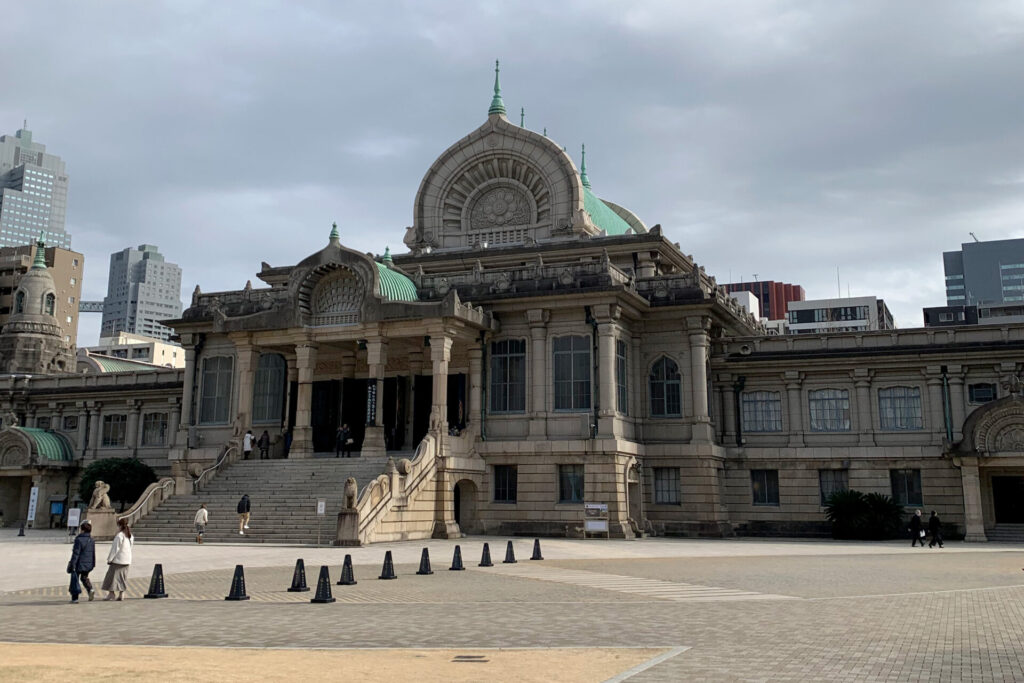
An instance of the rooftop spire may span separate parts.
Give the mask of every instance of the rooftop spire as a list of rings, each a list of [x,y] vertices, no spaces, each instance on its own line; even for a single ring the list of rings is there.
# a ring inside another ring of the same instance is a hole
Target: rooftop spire
[[[521,106],[520,127],[524,127],[525,113],[525,108]]]
[[[488,115],[506,115],[506,110],[501,95],[500,84],[499,79],[500,65],[498,60],[495,61],[495,72],[494,95],[490,107],[488,111]]]
[[[547,137],[547,130],[545,126],[543,129],[543,133],[544,137]]]
[[[37,248],[34,261],[33,262],[32,269],[46,269],[45,252],[45,232],[41,231],[37,243]]]
[[[382,262],[387,263],[392,263],[393,261],[390,252],[389,246],[386,246],[385,251],[382,257]]]
[[[581,147],[581,170],[580,175],[582,183],[585,188],[590,189],[591,187],[587,174],[586,170],[585,155],[585,143]]]
[[[331,231],[329,237],[329,241],[333,244],[340,242],[340,238],[336,222],[333,222]]]

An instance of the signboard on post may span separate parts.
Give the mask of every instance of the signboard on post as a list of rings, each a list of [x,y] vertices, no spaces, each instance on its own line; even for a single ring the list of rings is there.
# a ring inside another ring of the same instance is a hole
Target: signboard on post
[[[28,522],[34,522],[36,513],[39,491],[38,487],[34,486],[31,489],[28,510],[26,518]]]
[[[81,512],[80,508],[74,507],[69,509],[68,513],[67,524],[68,528],[77,528],[80,526],[81,516]]]
[[[602,533],[610,537],[608,507],[607,503],[588,503],[584,502],[584,536],[589,533]]]
[[[326,499],[318,499],[316,508],[318,516],[324,516],[326,511]]]

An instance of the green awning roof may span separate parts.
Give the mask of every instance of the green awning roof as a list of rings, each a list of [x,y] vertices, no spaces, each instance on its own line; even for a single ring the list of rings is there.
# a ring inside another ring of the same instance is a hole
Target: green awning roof
[[[588,188],[584,186],[584,208],[590,216],[594,224],[608,235],[621,235],[629,233],[632,229],[628,223],[602,201]]]
[[[378,269],[380,282],[380,294],[385,298],[391,301],[404,301],[413,302],[418,301],[418,293],[415,284],[406,276],[389,268],[384,263],[376,263]]]
[[[13,427],[26,435],[34,442],[36,450],[41,460],[69,462],[73,460],[73,450],[67,438],[62,434],[37,428],[21,427]]]

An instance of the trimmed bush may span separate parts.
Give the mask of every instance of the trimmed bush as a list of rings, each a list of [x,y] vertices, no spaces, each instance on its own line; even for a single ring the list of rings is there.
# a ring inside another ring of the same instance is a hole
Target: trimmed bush
[[[135,503],[149,484],[158,480],[155,471],[148,465],[134,458],[108,458],[95,461],[85,468],[79,487],[79,495],[87,504],[90,500],[96,481],[102,481],[110,486],[109,496],[113,506],[119,504],[119,510],[124,511],[125,507]]]
[[[832,525],[832,534],[835,539],[878,540],[898,537],[903,515],[903,509],[888,496],[877,493],[866,494],[853,490],[837,491],[826,500],[826,517]]]

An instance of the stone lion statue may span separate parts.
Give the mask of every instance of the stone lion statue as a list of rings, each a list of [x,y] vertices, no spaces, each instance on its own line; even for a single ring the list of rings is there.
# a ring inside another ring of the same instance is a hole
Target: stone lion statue
[[[345,483],[344,490],[344,502],[343,507],[346,509],[356,509],[357,492],[358,492],[356,479],[353,477],[348,477]]]
[[[110,486],[102,481],[97,480],[95,484],[91,499],[88,508],[91,509],[111,509],[111,503],[108,494]]]

